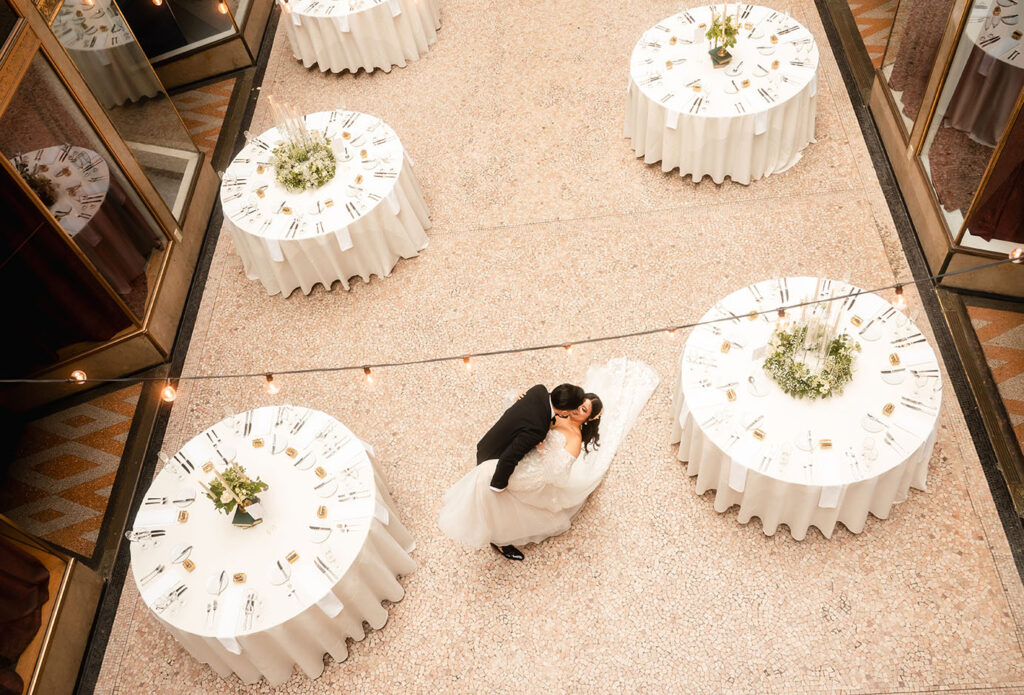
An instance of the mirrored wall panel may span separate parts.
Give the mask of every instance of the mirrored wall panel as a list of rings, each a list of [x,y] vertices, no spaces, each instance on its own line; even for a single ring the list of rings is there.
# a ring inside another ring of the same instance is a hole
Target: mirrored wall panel
[[[143,317],[156,281],[167,239],[88,120],[78,107],[52,67],[42,54],[36,54],[0,119],[0,152],[52,216],[59,228],[86,256],[97,273],[105,279],[138,320]]]
[[[234,36],[236,32],[228,3],[223,0],[120,0],[120,7],[144,52],[153,64],[172,59],[182,54],[198,50]]]
[[[905,129],[905,135],[909,135],[920,112],[930,74],[936,61],[941,40],[954,0],[900,0],[884,56],[881,69],[889,87],[893,99],[896,103]]]
[[[985,0],[972,3],[921,151],[921,160],[928,174],[950,232],[955,237],[962,235],[960,243],[966,246],[1003,253],[1013,248],[1009,242],[1001,243],[994,235],[986,233],[987,239],[962,228],[975,197],[1004,135],[1024,86],[1024,52],[1018,0]]]
[[[181,222],[201,157],[179,116],[117,6],[112,0],[65,0],[52,24],[52,29],[97,99],[102,105],[175,218]]]

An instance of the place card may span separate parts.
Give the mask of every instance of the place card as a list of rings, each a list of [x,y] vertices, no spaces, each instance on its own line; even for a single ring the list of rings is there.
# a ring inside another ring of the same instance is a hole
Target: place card
[[[298,452],[294,447],[289,447],[285,449],[285,454],[290,458],[296,458]]]
[[[214,469],[213,463],[208,461],[203,464],[202,469],[203,473],[211,473]]]
[[[731,402],[736,400],[737,396],[736,392],[732,388],[728,388],[725,393],[727,400]]]
[[[831,439],[819,439],[819,445],[820,449],[825,450],[831,450],[833,445]]]
[[[194,562],[190,559],[186,559],[181,563],[183,568],[190,573],[194,571],[196,566]]]
[[[863,320],[859,315],[853,315],[850,319],[851,324],[857,327],[862,326]]]
[[[184,523],[188,521],[189,515],[187,510],[182,509],[178,512],[177,519],[178,523]]]
[[[326,470],[321,466],[317,466],[314,470],[316,476],[321,479],[326,478],[327,474]]]
[[[758,428],[751,432],[756,440],[762,441],[766,438],[766,434],[762,429]]]
[[[721,347],[720,351],[723,353],[727,353],[730,351],[732,344],[728,341],[724,341]]]
[[[286,556],[286,561],[290,564],[294,564],[299,558],[299,554],[295,551],[290,551]]]
[[[257,438],[252,441],[252,446],[255,448],[262,448],[265,444],[264,439],[262,438]]]
[[[888,417],[892,415],[895,409],[895,405],[892,403],[887,403],[883,406],[882,411],[883,415]]]
[[[900,363],[900,358],[897,353],[893,353],[888,356],[889,361],[892,366],[898,366]]]
[[[244,572],[235,573],[232,577],[232,582],[238,584],[245,583],[247,578],[246,574]]]
[[[320,505],[317,509],[316,515],[318,519],[323,519],[327,517],[328,513],[328,508],[324,505]]]

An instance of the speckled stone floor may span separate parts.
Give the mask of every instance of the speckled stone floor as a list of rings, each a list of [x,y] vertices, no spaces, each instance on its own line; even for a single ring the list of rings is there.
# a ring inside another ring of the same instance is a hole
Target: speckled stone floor
[[[471,375],[457,363],[381,370],[372,390],[355,373],[278,378],[283,393],[268,397],[257,380],[194,383],[181,388],[162,448],[172,451],[223,413],[275,402],[292,402],[327,410],[375,446],[403,520],[417,539],[417,572],[403,580],[407,597],[390,608],[390,619],[314,682],[296,674],[279,692],[583,692],[763,693],[1024,692],[1024,592],[958,405],[947,397],[927,493],[916,491],[884,521],[872,518],[860,536],[840,528],[830,541],[813,531],[803,543],[782,532],[765,538],[757,520],[739,526],[735,512],[716,514],[709,495],[698,497],[668,443],[670,384],[682,343],[659,336],[581,346],[570,359],[562,350],[480,359]],[[516,3],[493,0],[447,0],[439,42],[421,60],[387,74],[325,75],[297,64],[280,25],[251,131],[268,128],[267,93],[291,101],[301,112],[344,106],[380,115],[395,128],[415,162],[435,223],[422,256],[400,262],[390,277],[336,291],[272,298],[245,276],[228,234],[220,236],[184,373],[188,374],[375,362],[565,341],[697,319],[715,299],[744,284],[779,274],[845,275],[867,287],[910,274],[839,72],[811,0],[788,3],[822,46],[816,137],[797,167],[752,185],[695,183],[639,162],[622,136],[629,52],[642,32],[681,7],[666,0],[568,0]],[[442,492],[473,464],[474,443],[500,411],[501,394],[524,386],[581,379],[588,364],[621,355],[644,359],[664,380],[570,533],[528,549],[525,563],[511,563],[491,552],[467,552],[441,535],[435,523]],[[267,683],[246,687],[192,660],[154,620],[128,581],[96,690],[100,693],[268,692]]]

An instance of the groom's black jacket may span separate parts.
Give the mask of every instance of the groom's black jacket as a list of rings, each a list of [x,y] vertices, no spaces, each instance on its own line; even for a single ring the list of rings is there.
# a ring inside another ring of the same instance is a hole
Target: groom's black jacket
[[[477,445],[477,464],[493,459],[499,459],[490,486],[501,490],[507,487],[510,478],[520,460],[534,447],[545,439],[550,429],[551,417],[550,394],[543,385],[536,385],[528,390],[523,397],[505,411],[494,426],[484,435]]]

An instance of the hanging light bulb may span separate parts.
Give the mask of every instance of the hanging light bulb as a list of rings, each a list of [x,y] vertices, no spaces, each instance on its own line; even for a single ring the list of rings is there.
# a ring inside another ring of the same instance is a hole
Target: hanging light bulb
[[[374,377],[369,367],[364,367],[363,370],[365,383],[369,385],[374,385]]]
[[[566,354],[570,358],[573,354],[573,346],[570,344],[566,344],[568,345],[563,346]]]
[[[168,380],[165,386],[161,391],[161,399],[166,402],[173,402],[176,398],[176,390],[169,380]]]
[[[902,285],[897,285],[895,288],[895,294],[896,296],[893,305],[899,310],[904,310],[907,306],[907,302],[904,294]]]
[[[71,372],[70,377],[74,382],[81,384],[87,381],[87,376],[84,371],[79,369]]]
[[[160,6],[162,5],[163,0],[152,0],[154,5],[159,7]]]
[[[778,312],[778,318],[781,319],[785,319],[786,317],[786,311],[784,307],[779,307]]]
[[[226,3],[222,1],[218,3],[218,11],[222,14],[227,14],[228,10]]]
[[[1015,247],[1008,255],[1010,260],[1014,263],[1020,264],[1020,263],[1024,262],[1024,247]]]
[[[270,372],[265,375],[265,380],[266,382],[264,386],[265,391],[269,394],[272,395],[276,394],[280,392],[280,388],[274,381],[273,376]]]
[[[468,356],[462,358],[463,363],[465,368],[467,372],[472,372],[472,365],[471,358]]]

